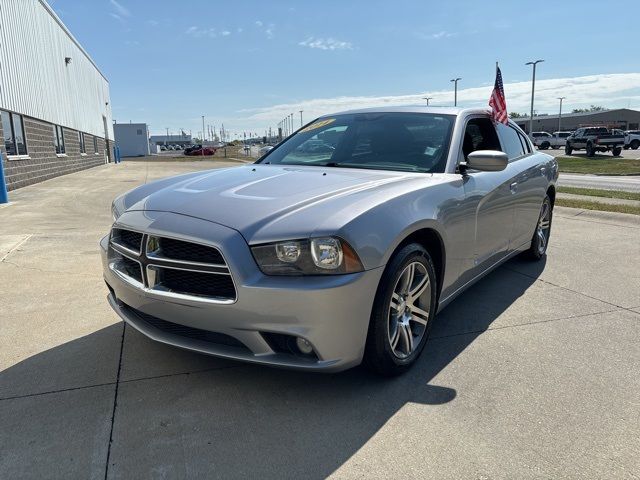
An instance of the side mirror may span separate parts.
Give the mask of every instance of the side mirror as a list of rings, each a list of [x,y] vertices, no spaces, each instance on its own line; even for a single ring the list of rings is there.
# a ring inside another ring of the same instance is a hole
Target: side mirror
[[[508,155],[504,152],[492,150],[479,150],[471,153],[467,156],[466,168],[482,171],[502,171],[508,166]]]

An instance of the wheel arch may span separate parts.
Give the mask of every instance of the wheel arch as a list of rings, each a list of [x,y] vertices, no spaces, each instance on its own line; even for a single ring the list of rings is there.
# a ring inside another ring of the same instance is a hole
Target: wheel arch
[[[444,279],[446,264],[446,254],[445,245],[442,237],[436,229],[427,227],[425,228],[420,228],[406,235],[398,244],[391,254],[389,258],[393,257],[397,252],[410,243],[417,243],[424,247],[429,253],[433,262],[436,275],[438,288],[436,297],[439,301]]]
[[[554,185],[550,185],[547,190],[547,194],[550,198],[552,206],[552,208],[555,204],[556,194],[556,189]]]

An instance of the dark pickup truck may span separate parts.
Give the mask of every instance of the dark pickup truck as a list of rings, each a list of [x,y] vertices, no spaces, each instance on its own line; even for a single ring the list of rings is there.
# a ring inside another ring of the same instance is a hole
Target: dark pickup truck
[[[570,156],[574,150],[585,150],[588,157],[594,156],[596,152],[602,152],[611,151],[614,156],[620,156],[625,140],[624,135],[613,134],[610,130],[605,127],[582,127],[578,129],[566,139],[565,153]]]

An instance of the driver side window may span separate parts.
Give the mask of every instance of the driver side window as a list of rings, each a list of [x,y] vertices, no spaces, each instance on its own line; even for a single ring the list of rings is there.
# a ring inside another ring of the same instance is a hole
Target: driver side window
[[[473,118],[467,122],[463,142],[462,151],[465,162],[470,153],[480,150],[493,150],[502,151],[501,146],[493,122],[488,118]]]

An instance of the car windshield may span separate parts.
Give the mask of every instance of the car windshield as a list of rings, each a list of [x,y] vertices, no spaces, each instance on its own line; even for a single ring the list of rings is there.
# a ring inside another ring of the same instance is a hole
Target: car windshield
[[[265,156],[257,163],[288,165],[302,165],[440,173],[444,172],[455,116],[418,113],[388,112],[390,113],[370,113],[346,114],[320,118],[299,131]]]

